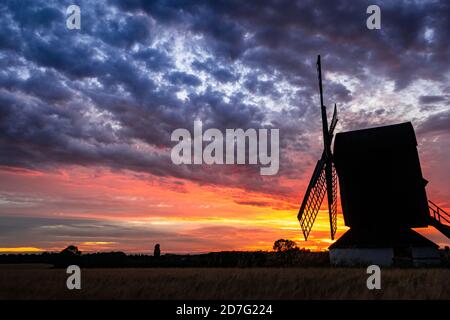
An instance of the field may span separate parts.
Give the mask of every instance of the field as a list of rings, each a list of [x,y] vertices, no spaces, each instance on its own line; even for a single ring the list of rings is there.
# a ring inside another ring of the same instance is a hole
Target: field
[[[418,299],[450,299],[450,269],[383,269],[381,280],[382,289],[369,291],[366,286],[367,270],[360,268],[245,268],[147,268],[135,269],[131,268],[115,269],[82,269],[82,289],[70,291],[66,288],[66,269],[52,269],[45,265],[0,265],[0,299],[210,299]]]

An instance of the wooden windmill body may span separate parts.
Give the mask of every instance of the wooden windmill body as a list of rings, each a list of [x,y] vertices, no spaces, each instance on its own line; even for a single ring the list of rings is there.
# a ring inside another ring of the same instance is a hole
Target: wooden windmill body
[[[443,210],[438,207],[439,219],[431,216],[425,188],[427,182],[422,175],[414,130],[410,122],[374,128],[345,132],[336,134],[333,151],[331,146],[337,121],[336,104],[331,124],[328,129],[326,108],[323,104],[323,97],[320,55],[317,62],[318,69],[324,145],[324,151],[315,168],[298,213],[298,217],[305,240],[307,240],[326,193],[328,214],[330,221],[331,240],[335,238],[337,222],[337,187],[339,183],[342,211],[345,225],[351,228],[329,247],[331,263],[341,265],[369,264],[388,265],[398,264],[431,265],[440,263],[439,258],[438,246],[412,229],[434,225],[449,238],[449,228],[441,219],[450,218]]]

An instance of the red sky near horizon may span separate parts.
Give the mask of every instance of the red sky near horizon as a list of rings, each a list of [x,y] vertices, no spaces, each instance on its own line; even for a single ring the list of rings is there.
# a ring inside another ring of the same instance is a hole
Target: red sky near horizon
[[[151,253],[158,242],[163,253],[190,253],[229,250],[270,250],[275,240],[282,238],[294,240],[299,246],[315,250],[324,250],[331,244],[326,210],[320,212],[308,241],[304,242],[297,218],[298,209],[315,165],[323,150],[316,66],[316,56],[321,53],[325,106],[337,105],[339,121],[335,132],[340,132],[411,121],[415,129],[424,179],[428,179],[427,196],[444,209],[450,212],[450,85],[449,3],[432,1],[414,5],[402,2],[382,3],[382,30],[369,30],[365,24],[367,4],[359,1],[308,2],[304,1],[225,2],[221,3],[200,1],[182,5],[156,0],[151,2],[99,1],[83,4],[81,30],[65,29],[65,3],[40,1],[0,3],[1,24],[0,33],[0,253],[58,251],[70,244],[76,245],[83,251],[121,251]],[[195,120],[202,120],[205,129],[280,129],[280,170],[276,176],[260,176],[259,166],[244,165],[176,166],[170,161],[171,133],[178,128],[191,130]],[[419,231],[443,247],[450,241],[431,227]],[[345,230],[341,213],[338,217],[338,238]]]
[[[329,235],[329,225],[325,205],[318,216],[309,240],[304,241],[296,216],[302,195],[291,199],[272,199],[267,195],[243,191],[238,189],[213,186],[200,186],[193,183],[178,184],[174,181],[160,181],[154,177],[137,177],[131,172],[111,172],[106,169],[73,167],[53,172],[43,172],[2,167],[0,171],[1,191],[7,194],[24,193],[29,195],[28,203],[23,201],[15,203],[13,197],[7,200],[10,214],[16,217],[45,217],[49,220],[41,224],[37,222],[32,232],[35,238],[12,238],[9,246],[0,246],[0,252],[26,252],[59,251],[72,242],[83,251],[102,251],[151,252],[155,243],[160,243],[164,252],[181,253],[195,253],[228,250],[270,250],[274,241],[280,238],[295,240],[299,246],[315,250],[325,250],[332,242]],[[442,246],[449,245],[449,241],[436,230],[430,227],[416,230]],[[340,209],[337,238],[346,231]],[[309,178],[292,185],[292,188],[304,189]],[[2,207],[7,203],[3,199]],[[249,204],[238,204],[244,201]]]

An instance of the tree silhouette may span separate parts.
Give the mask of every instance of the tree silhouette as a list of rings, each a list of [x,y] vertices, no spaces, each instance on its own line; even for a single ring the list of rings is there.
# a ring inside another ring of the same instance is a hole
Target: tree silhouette
[[[160,251],[160,244],[156,244],[154,248],[154,257],[160,257],[161,252]]]
[[[62,250],[60,253],[64,255],[77,256],[81,256],[81,252],[82,253],[77,247],[78,246],[70,245],[69,246]]]
[[[296,244],[294,241],[286,239],[279,239],[274,242],[273,249],[274,250],[278,252],[284,252],[298,249]]]

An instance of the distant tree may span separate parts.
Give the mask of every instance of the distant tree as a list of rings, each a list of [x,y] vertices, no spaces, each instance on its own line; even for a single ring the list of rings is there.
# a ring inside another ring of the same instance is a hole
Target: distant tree
[[[76,256],[81,256],[82,252],[75,246],[73,245],[69,245],[69,246],[62,250],[60,253],[65,255]]]
[[[298,249],[296,244],[294,241],[286,239],[280,239],[275,241],[273,246],[273,250],[279,252],[285,252],[289,251],[296,250]]]
[[[160,257],[161,252],[160,251],[160,244],[156,244],[154,248],[154,257]]]

